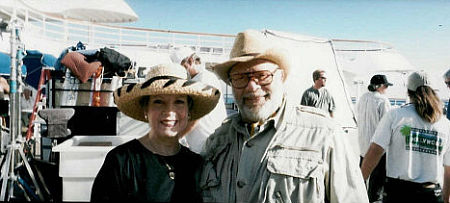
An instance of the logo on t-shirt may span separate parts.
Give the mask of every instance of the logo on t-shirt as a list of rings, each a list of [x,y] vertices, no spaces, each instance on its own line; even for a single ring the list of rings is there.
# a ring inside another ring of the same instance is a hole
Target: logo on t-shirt
[[[437,155],[435,154],[441,154],[443,146],[442,138],[438,137],[438,132],[429,130],[414,128],[409,126],[405,125],[400,130],[401,134],[405,137],[405,142],[406,150],[410,150],[425,153]]]

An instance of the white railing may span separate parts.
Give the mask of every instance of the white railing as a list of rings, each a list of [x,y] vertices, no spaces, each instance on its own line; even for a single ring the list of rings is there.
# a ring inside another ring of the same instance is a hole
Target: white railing
[[[387,43],[374,41],[362,40],[337,39],[333,39],[330,41],[332,41],[335,51],[340,52],[372,52],[387,51],[394,50],[393,46]]]
[[[50,16],[40,12],[29,9],[21,8],[16,8],[16,14],[19,19],[23,21],[26,31],[32,34],[34,39],[38,38],[55,41],[65,45],[75,45],[80,41],[87,45],[94,47],[106,46],[118,48],[132,48],[145,49],[160,52],[168,52],[175,47],[184,46],[188,46],[192,47],[201,54],[221,56],[227,57],[231,49],[235,35],[187,32],[141,28],[134,28],[122,26],[99,24],[89,22],[74,20],[69,20]],[[332,39],[332,41],[336,52],[364,52],[393,50],[392,46],[388,44],[380,42],[355,40],[337,39]],[[0,9],[0,12],[12,15],[12,11]]]
[[[99,24],[88,22],[74,20],[70,20],[52,17],[39,12],[27,9],[16,8],[16,14],[20,21],[24,24],[24,31],[32,35],[35,40],[36,38],[57,41],[62,44],[69,45],[75,45],[80,41],[93,47],[104,46],[119,48],[121,47],[146,49],[159,52],[168,52],[175,47],[184,46],[188,46],[192,47],[202,55],[206,54],[218,56],[228,56],[234,39],[234,35],[186,32],[163,30],[159,30],[151,29]],[[12,11],[0,9],[0,12],[12,15]]]

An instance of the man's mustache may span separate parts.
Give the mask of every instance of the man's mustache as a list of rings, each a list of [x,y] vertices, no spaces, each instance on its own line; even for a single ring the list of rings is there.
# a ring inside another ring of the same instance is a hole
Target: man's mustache
[[[259,97],[263,97],[267,95],[268,95],[268,93],[262,92],[258,93],[247,93],[243,95],[243,98],[250,98]]]

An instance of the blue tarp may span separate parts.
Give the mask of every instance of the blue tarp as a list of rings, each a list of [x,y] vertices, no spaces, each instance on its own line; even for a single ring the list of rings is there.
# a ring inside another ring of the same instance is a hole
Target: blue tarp
[[[9,54],[1,53],[0,51],[0,75],[10,75],[11,65],[11,58]],[[25,76],[27,71],[26,68],[25,64],[23,67],[22,65],[22,75]]]
[[[26,50],[26,56],[23,58],[22,75],[26,76],[25,83],[37,89],[41,73],[42,66],[54,67],[57,59],[53,56],[49,54],[44,54],[36,50]],[[1,53],[0,51],[0,75],[4,75],[9,76],[11,67],[11,59],[9,54]]]
[[[24,57],[23,62],[25,66],[26,64],[27,73],[26,77],[25,82],[36,89],[38,89],[39,79],[40,81],[41,70],[43,66],[54,67],[56,62],[57,58],[49,54],[44,54],[36,50],[28,50],[26,51],[27,55]]]

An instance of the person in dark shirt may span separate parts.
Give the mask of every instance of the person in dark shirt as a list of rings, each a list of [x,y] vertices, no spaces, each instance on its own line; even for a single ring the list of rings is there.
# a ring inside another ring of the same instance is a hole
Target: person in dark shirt
[[[178,140],[183,136],[181,132],[185,129],[189,122],[193,122],[211,111],[216,105],[220,97],[220,92],[215,88],[201,83],[188,80],[186,70],[177,64],[161,64],[150,69],[145,82],[125,85],[114,92],[114,96],[118,109],[131,118],[149,123],[150,131],[142,137],[118,146],[108,153],[102,166],[94,181],[91,196],[91,201],[116,201],[139,202],[201,202],[200,188],[198,185],[201,166],[203,162],[201,157],[180,144]]]
[[[336,105],[333,97],[329,91],[325,87],[327,79],[328,78],[324,70],[318,69],[313,72],[313,77],[314,85],[306,90],[304,92],[301,99],[301,105],[314,107],[322,110],[325,112],[329,113],[330,117],[333,117],[333,113],[336,109]]]
[[[444,81],[447,87],[450,88],[450,69],[448,70],[447,71],[444,76]],[[449,119],[450,121],[450,97],[448,102],[446,115],[447,119]]]

